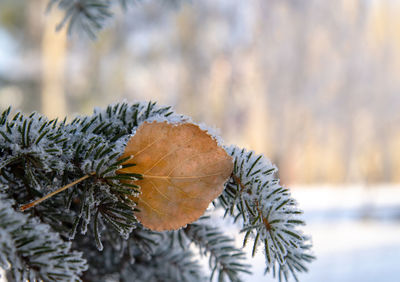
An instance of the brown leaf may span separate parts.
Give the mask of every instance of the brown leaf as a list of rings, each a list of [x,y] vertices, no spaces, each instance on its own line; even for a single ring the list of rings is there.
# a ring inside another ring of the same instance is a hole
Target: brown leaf
[[[137,173],[143,175],[143,179],[134,181],[134,184],[139,185],[141,193],[136,200],[140,211],[136,215],[139,221],[147,228],[158,231],[177,229],[196,220],[204,213],[211,201],[220,195],[224,188],[224,184],[232,173],[233,167],[232,159],[222,148],[217,145],[216,141],[196,125],[188,123],[174,125],[166,122],[157,122],[149,123],[145,122],[138,129],[136,133],[129,141],[122,157],[133,156],[128,162],[136,164],[136,166],[119,170],[120,173]]]

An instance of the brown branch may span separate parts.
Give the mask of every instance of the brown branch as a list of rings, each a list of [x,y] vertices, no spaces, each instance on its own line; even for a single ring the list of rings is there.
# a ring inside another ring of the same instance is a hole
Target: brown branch
[[[268,218],[266,218],[262,216],[262,212],[259,206],[259,203],[257,199],[255,202],[256,206],[256,208],[258,212],[262,218],[262,220],[267,230],[270,231],[272,228],[270,224],[267,219]]]
[[[262,212],[260,208],[260,205],[258,200],[255,200],[255,203],[256,209],[262,219],[263,222],[265,226],[268,231],[271,231],[272,228],[269,222],[266,218],[262,216]],[[233,174],[232,173],[232,177],[236,183],[240,186],[240,193],[242,193],[245,189],[246,188],[241,181],[240,178]],[[247,193],[251,194],[251,191],[247,191]]]
[[[245,189],[246,188],[242,183],[240,179],[240,178],[233,174],[231,175],[234,180],[240,187],[240,192],[243,192]],[[250,194],[251,194],[251,192],[247,192]]]

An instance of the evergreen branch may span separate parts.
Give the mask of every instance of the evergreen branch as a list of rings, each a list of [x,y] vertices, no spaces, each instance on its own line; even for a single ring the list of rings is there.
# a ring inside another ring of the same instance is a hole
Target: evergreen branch
[[[189,242],[192,242],[202,250],[204,254],[209,256],[209,266],[212,271],[210,281],[213,280],[214,275],[218,274],[218,281],[225,281],[227,277],[231,281],[241,281],[239,275],[241,273],[250,273],[249,269],[250,265],[244,264],[242,260],[245,260],[245,254],[234,246],[232,239],[220,232],[218,228],[207,225],[200,220],[195,223],[190,224],[178,232],[178,236],[183,237],[179,233],[183,233]]]
[[[0,266],[10,272],[13,278],[17,281],[80,281],[80,276],[87,268],[86,262],[82,257],[81,253],[74,251],[70,251],[71,244],[63,241],[58,234],[51,231],[48,225],[41,223],[34,219],[15,211],[12,206],[14,201],[6,200],[3,195],[0,198]]]
[[[248,265],[243,264],[244,254],[234,247],[233,242],[216,229],[200,222],[194,223],[179,231],[173,232],[175,238],[165,238],[163,234],[146,230],[135,219],[136,210],[134,200],[141,188],[131,182],[142,178],[140,174],[118,173],[121,169],[126,167],[125,160],[120,157],[129,138],[143,122],[166,121],[174,123],[189,121],[187,117],[175,114],[169,107],[159,107],[153,102],[132,104],[123,103],[111,105],[104,110],[95,110],[92,116],[75,118],[72,122],[49,120],[35,113],[28,116],[18,113],[13,117],[9,117],[10,109],[6,110],[0,117],[0,181],[10,188],[1,192],[21,204],[42,196],[62,186],[64,191],[69,184],[77,185],[28,211],[36,220],[21,215],[27,227],[37,222],[47,223],[63,237],[73,239],[74,248],[86,250],[90,266],[104,265],[104,269],[86,271],[83,279],[89,281],[100,281],[112,276],[114,280],[130,281],[136,276],[138,281],[177,280],[198,281],[200,276],[195,261],[185,258],[187,243],[192,242],[210,257],[210,266],[215,277],[218,273],[220,279],[227,278],[232,281],[238,281],[240,272],[248,272]],[[246,243],[253,238],[253,255],[260,244],[264,244],[268,270],[284,279],[306,269],[305,264],[313,259],[309,252],[308,239],[296,228],[304,223],[299,216],[301,212],[287,189],[279,185],[279,181],[274,175],[277,169],[262,157],[246,151],[232,147],[226,149],[233,157],[235,162],[233,174],[219,200],[227,213],[243,223]],[[8,245],[0,250],[0,260],[14,269],[13,262],[6,254],[16,248]],[[18,273],[32,280],[36,270],[44,266],[40,260],[28,273]],[[50,246],[28,254],[27,258],[45,255],[52,250]],[[30,237],[23,242],[29,247],[37,237]],[[63,280],[61,276],[51,276],[50,269],[48,279]],[[0,227],[0,236],[5,236],[7,228]],[[66,267],[74,268],[74,262],[65,261]],[[180,242],[182,248],[176,248],[175,242]],[[35,231],[28,230],[29,234],[37,236]],[[98,256],[97,249],[102,250],[102,256]],[[6,221],[10,228],[14,225]],[[11,209],[16,215],[21,214]]]
[[[79,31],[82,30],[86,32],[90,37],[94,39],[96,37],[96,33],[102,28],[108,19],[112,16],[111,9],[111,5],[112,1],[108,0],[77,0],[73,1],[67,0],[50,0],[48,7],[49,11],[53,5],[57,5],[59,9],[65,10],[65,15],[62,21],[58,24],[57,29],[58,30],[62,29],[68,23],[68,33],[71,34],[75,30]]]
[[[243,245],[246,245],[250,237],[254,238],[252,255],[254,255],[259,245],[264,244],[267,266],[266,271],[275,270],[275,265],[277,265],[280,278],[284,277],[287,281],[289,272],[297,280],[296,272],[308,271],[304,262],[309,262],[315,258],[309,252],[309,238],[304,235],[296,228],[304,223],[299,216],[303,213],[298,209],[297,204],[291,196],[289,190],[279,185],[279,180],[275,176],[277,168],[261,155],[255,155],[253,151],[249,151],[232,146],[225,149],[234,159],[234,170],[230,180],[220,198],[220,203],[225,209],[225,213],[230,215],[237,219],[242,217],[243,225],[242,231],[245,235]]]
[[[299,248],[294,250],[293,249],[289,250],[285,258],[286,259],[286,263],[282,265],[278,264],[272,266],[272,271],[274,277],[278,277],[278,280],[281,281],[284,279],[288,282],[290,273],[295,280],[295,281],[299,281],[297,276],[297,272],[307,272],[307,267],[303,264],[312,262],[316,258],[309,254],[311,248],[311,244],[306,244],[304,243],[299,246]],[[266,273],[270,271],[271,267],[267,267],[265,271]],[[304,238],[304,242],[310,239],[308,238]]]
[[[105,110],[98,110],[90,117],[77,117],[69,124],[55,120],[49,120],[35,113],[25,116],[18,112],[13,118],[9,119],[10,108],[1,114],[0,137],[1,145],[0,168],[1,177],[7,185],[13,182],[13,189],[9,192],[18,195],[17,201],[25,203],[35,197],[54,191],[54,187],[64,186],[60,191],[66,189],[73,184],[78,184],[74,189],[75,198],[80,198],[77,202],[80,207],[72,206],[77,211],[70,213],[75,217],[72,223],[68,221],[64,223],[72,226],[70,237],[73,238],[77,228],[81,223],[81,232],[85,233],[92,214],[96,212],[97,203],[104,202],[121,202],[133,208],[134,204],[126,195],[136,196],[138,192],[138,187],[123,180],[140,179],[141,175],[117,174],[117,170],[126,167],[123,160],[118,160],[130,135],[134,132],[135,128],[147,119],[156,118],[173,118],[177,121],[181,116],[173,115],[169,107],[157,107],[154,102],[131,104],[124,103],[111,105]],[[123,236],[127,236],[126,232],[131,229],[122,226],[132,226],[133,222],[124,212],[124,219],[119,218],[117,223],[116,218],[105,213],[101,214],[113,226],[123,228]],[[64,194],[65,202],[69,208],[73,202],[72,193]],[[83,186],[79,182],[88,175],[97,175]],[[57,196],[51,202],[60,203]]]
[[[178,249],[172,249],[168,247],[171,245],[170,239],[162,233],[136,228],[131,233],[127,240],[121,239],[113,229],[105,229],[103,234],[104,248],[100,257],[96,252],[88,252],[88,260],[91,266],[96,264],[97,268],[89,268],[84,277],[85,281],[102,281],[107,277],[114,281],[141,281],[146,282],[153,281],[158,282],[171,281],[202,281],[200,271],[200,267],[190,251]],[[86,236],[74,242],[86,248],[95,249],[92,236]]]
[[[59,30],[67,26],[67,30],[70,35],[74,32],[79,32],[84,31],[90,38],[95,39],[97,34],[113,16],[113,9],[116,5],[117,2],[124,11],[133,3],[140,2],[140,0],[121,0],[117,1],[105,0],[50,0],[47,9],[49,11],[55,6],[64,11],[65,15],[61,22],[57,25],[56,29]],[[167,4],[173,7],[179,6],[183,0],[157,0],[165,4]]]
[[[147,258],[140,255],[135,257],[135,264],[122,270],[122,281],[137,281],[174,282],[179,281],[188,282],[203,281],[199,265],[197,261],[193,259],[193,253],[189,250],[184,250],[177,248],[172,249],[168,248],[168,242],[161,242],[161,243],[152,255]]]
[[[162,246],[165,240],[165,235],[162,233],[140,228],[136,228],[138,229],[133,230],[131,234],[130,233],[129,241],[130,247],[135,246],[133,247],[139,249],[141,253],[146,254],[155,254],[160,244]]]
[[[133,211],[133,207],[122,202],[113,202],[110,201],[106,202],[102,202],[97,208],[102,220],[106,222],[120,234],[124,238],[128,238],[129,235],[136,226],[137,225],[137,221]],[[100,241],[99,236],[96,236],[96,241]],[[95,231],[95,235],[100,233]]]

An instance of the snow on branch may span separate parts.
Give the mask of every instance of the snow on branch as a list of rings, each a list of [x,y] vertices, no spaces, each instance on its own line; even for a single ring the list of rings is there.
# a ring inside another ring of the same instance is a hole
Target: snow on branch
[[[187,246],[192,243],[210,258],[210,268],[214,276],[239,282],[241,273],[249,272],[249,266],[244,263],[244,253],[222,232],[200,220],[172,233],[172,237],[162,232],[154,232],[143,227],[136,217],[138,210],[135,201],[141,188],[133,182],[142,176],[134,173],[117,173],[127,165],[121,156],[128,140],[145,121],[167,121],[171,123],[188,122],[190,118],[174,113],[170,107],[159,107],[153,102],[132,104],[124,103],[113,104],[104,109],[96,109],[92,115],[75,117],[71,122],[50,120],[37,113],[26,115],[19,113],[10,118],[10,108],[0,114],[0,184],[6,184],[0,187],[0,203],[0,266],[13,273],[16,280],[76,280],[88,278],[102,280],[110,275],[119,279],[136,277],[140,280],[167,276],[173,281],[181,280],[198,281],[202,278]],[[265,247],[266,271],[274,273],[280,279],[288,279],[290,275],[296,278],[296,273],[308,270],[306,264],[314,259],[310,252],[310,240],[298,228],[305,223],[301,217],[302,212],[286,187],[281,186],[276,175],[277,169],[264,156],[232,146],[224,149],[232,156],[234,163],[233,172],[219,200],[226,213],[242,223],[244,242],[253,241],[253,255],[261,244]],[[26,215],[15,210],[20,205],[39,198],[60,188],[68,187],[72,182],[74,187],[66,189],[27,211]],[[81,253],[71,251],[70,239],[73,249],[83,251],[88,262],[81,258]],[[84,273],[88,264],[92,266]]]
[[[225,148],[234,159],[234,171],[223,193],[219,199],[227,214],[242,222],[242,231],[245,235],[244,246],[251,238],[253,242],[253,257],[259,245],[264,245],[264,250],[266,261],[266,272],[273,271],[275,276],[276,272],[281,280],[283,276],[287,281],[290,273],[297,280],[296,272],[307,271],[306,262],[312,261],[314,257],[309,252],[310,246],[309,237],[305,236],[297,227],[305,224],[301,217],[302,212],[298,207],[296,201],[292,198],[288,189],[280,185],[279,180],[276,176],[277,168],[265,157],[235,146]]]
[[[48,225],[41,223],[37,220],[14,210],[13,206],[14,201],[5,199],[4,195],[0,197],[0,266],[10,272],[15,281],[81,281],[80,276],[87,268],[86,260],[82,258],[82,252],[70,251],[71,243],[63,241],[57,233],[51,231]]]
[[[217,277],[217,281],[224,281],[228,280],[237,282],[242,281],[240,275],[240,274],[245,273],[250,274],[250,265],[245,263],[246,258],[244,252],[235,246],[233,239],[222,233],[220,229],[207,223],[209,216],[204,216],[193,223],[189,224],[182,229],[171,233],[172,238],[174,242],[178,241],[182,249],[187,249],[190,244],[192,243],[198,247],[201,255],[204,255],[209,258],[209,266],[211,270],[210,281]]]

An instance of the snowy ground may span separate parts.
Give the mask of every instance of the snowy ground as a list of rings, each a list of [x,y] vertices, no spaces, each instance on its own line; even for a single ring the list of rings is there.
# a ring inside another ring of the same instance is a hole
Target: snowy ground
[[[305,212],[305,217],[307,224],[304,228],[305,232],[313,236],[314,252],[318,259],[310,265],[309,272],[299,276],[301,282],[356,282],[360,281],[367,282],[389,282],[400,281],[400,186],[381,186],[370,189],[360,186],[356,186],[340,188],[336,187],[323,187],[294,187],[292,191],[293,197],[298,200],[300,206]],[[243,276],[243,280],[252,282],[267,281],[277,281],[269,276],[263,276],[264,268],[264,256],[261,249],[256,257],[248,260],[252,265],[253,276]],[[227,222],[221,222],[224,230],[230,230],[231,234],[238,234],[237,230],[233,229]],[[241,239],[237,237],[239,245]]]

